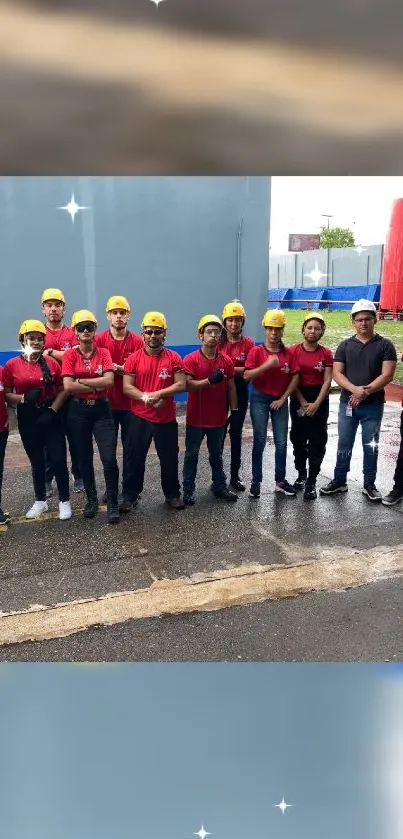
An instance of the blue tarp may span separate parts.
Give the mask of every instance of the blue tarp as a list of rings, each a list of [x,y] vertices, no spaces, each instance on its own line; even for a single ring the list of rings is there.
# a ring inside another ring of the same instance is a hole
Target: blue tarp
[[[381,284],[368,284],[370,285],[320,287],[310,288],[268,289],[268,303],[269,307],[278,304],[281,308],[288,309],[329,309],[327,301],[337,300],[350,301],[344,304],[336,303],[330,307],[331,310],[349,310],[353,302],[359,299],[363,298],[379,303]],[[309,303],[303,302],[307,299],[317,301],[313,303]]]

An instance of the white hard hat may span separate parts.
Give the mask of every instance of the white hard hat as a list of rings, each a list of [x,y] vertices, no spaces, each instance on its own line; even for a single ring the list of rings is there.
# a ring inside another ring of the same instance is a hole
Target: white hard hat
[[[353,316],[359,312],[365,311],[373,313],[376,317],[377,311],[376,307],[372,301],[362,298],[353,304],[351,311],[351,315]]]

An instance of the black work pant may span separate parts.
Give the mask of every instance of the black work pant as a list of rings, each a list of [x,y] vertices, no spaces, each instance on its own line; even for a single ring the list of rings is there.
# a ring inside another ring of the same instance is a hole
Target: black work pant
[[[403,410],[401,414],[400,429],[400,445],[396,464],[394,476],[394,489],[400,492],[403,492]]]
[[[329,401],[328,397],[323,401],[314,416],[298,416],[297,411],[302,407],[295,397],[291,397],[290,402],[291,428],[290,437],[293,447],[295,468],[300,475],[307,475],[307,461],[309,467],[308,478],[314,482],[319,474],[323,459],[325,455],[328,436],[327,428],[329,412]],[[307,402],[315,401],[321,389],[320,385],[299,388]]]
[[[160,464],[161,485],[165,498],[169,499],[180,497],[180,486],[178,474],[178,457],[179,453],[178,438],[178,425],[176,420],[165,423],[153,423],[131,413],[127,451],[127,494],[126,498],[132,501],[136,500],[143,490],[146,460],[150,445],[154,441]]]
[[[67,420],[68,414],[68,406],[70,401],[70,397],[60,408],[58,413],[62,421],[64,432],[68,442],[71,461],[71,470],[75,480],[81,479],[81,475],[78,461],[78,457],[74,440],[68,426]],[[54,475],[54,471],[52,467],[50,456],[46,447],[45,448],[45,459],[46,471],[45,475],[46,483],[52,483]]]
[[[46,501],[45,484],[45,447],[49,454],[58,489],[59,501],[69,501],[69,479],[67,465],[66,443],[63,423],[58,414],[54,415],[52,422],[44,428],[38,421],[44,413],[49,411],[49,407],[34,407],[23,404],[17,406],[17,420],[20,436],[26,453],[30,461],[36,501]]]
[[[76,447],[81,475],[87,495],[96,490],[93,460],[93,437],[96,442],[103,468],[107,496],[109,500],[117,501],[119,473],[116,457],[116,442],[115,429],[110,405],[107,399],[96,400],[94,404],[87,404],[85,400],[73,398],[69,403],[68,416],[68,426]]]
[[[243,428],[248,407],[248,386],[246,382],[239,378],[235,378],[238,402],[238,410],[234,414],[230,415],[226,423],[222,443],[222,452],[224,449],[225,438],[228,430],[229,433],[231,446],[230,473],[231,480],[238,480],[241,467],[242,435]]]
[[[8,437],[8,429],[0,432],[0,509],[1,507],[1,499],[3,478],[4,468],[4,464],[5,454]]]
[[[130,410],[112,410],[112,414],[115,430],[115,446],[117,446],[119,431],[119,427],[120,429],[122,446],[123,448],[122,473],[122,493],[125,498],[128,497],[127,476],[127,458],[128,440],[130,431],[131,417],[132,415]]]

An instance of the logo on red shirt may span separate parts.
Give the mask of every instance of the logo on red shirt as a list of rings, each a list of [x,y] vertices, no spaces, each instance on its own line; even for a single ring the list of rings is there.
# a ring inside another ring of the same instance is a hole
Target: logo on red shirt
[[[281,372],[288,374],[290,373],[290,365],[287,363],[286,362],[282,368],[281,367]]]
[[[103,372],[103,368],[102,365],[98,365],[95,372],[99,375],[101,376]]]
[[[169,371],[165,368],[159,372],[159,378],[166,379],[170,377],[170,375]]]
[[[315,370],[322,372],[325,368],[325,366],[322,361],[319,361],[314,367]]]

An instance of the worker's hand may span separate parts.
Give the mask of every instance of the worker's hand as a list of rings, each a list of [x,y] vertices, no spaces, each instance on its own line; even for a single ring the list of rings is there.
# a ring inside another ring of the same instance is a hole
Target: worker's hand
[[[274,410],[276,411],[280,409],[284,406],[286,400],[282,397],[278,399],[273,401],[270,405],[270,410]]]
[[[351,404],[355,404],[351,401],[354,397],[360,401],[364,400],[369,394],[364,386],[357,386],[354,390],[350,399]],[[355,403],[359,405],[359,402]]]
[[[312,403],[306,403],[304,406],[305,415],[309,417],[311,417],[315,415],[319,407],[316,403],[316,402]]]
[[[277,355],[276,354],[272,354],[267,360],[264,364],[265,368],[268,369],[275,368],[279,366],[279,360]]]
[[[114,364],[113,367],[113,371],[115,374],[122,375],[124,374],[124,368],[122,365]]]
[[[208,381],[212,384],[220,383],[224,378],[224,374],[222,370],[220,369],[216,369],[218,370],[214,370],[208,378]]]

